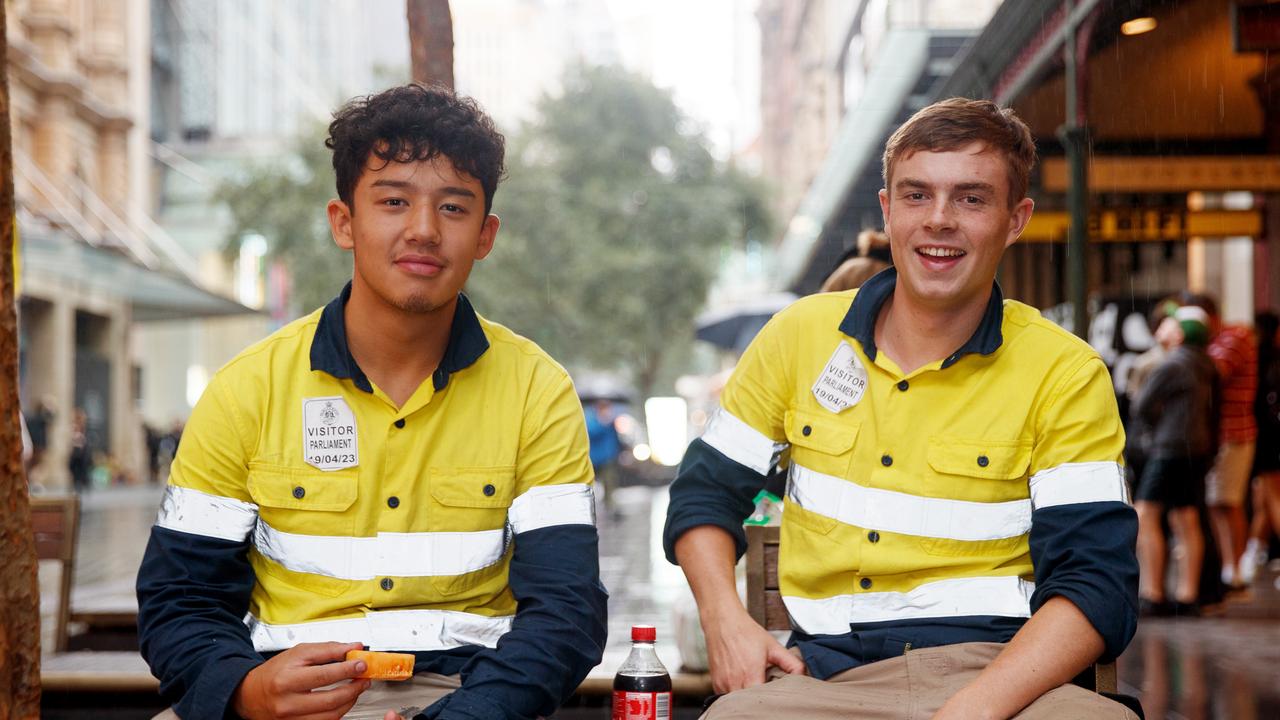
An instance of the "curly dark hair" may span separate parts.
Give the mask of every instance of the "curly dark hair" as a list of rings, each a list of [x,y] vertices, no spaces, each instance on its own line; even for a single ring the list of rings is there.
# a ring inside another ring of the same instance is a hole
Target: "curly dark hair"
[[[457,170],[477,179],[483,188],[486,214],[491,210],[498,183],[504,175],[505,140],[490,118],[473,99],[460,96],[445,86],[412,83],[388,89],[378,94],[354,98],[335,113],[325,144],[332,152],[338,197],[354,211],[352,202],[355,187],[371,154],[386,163],[430,160],[442,155],[449,159]]]

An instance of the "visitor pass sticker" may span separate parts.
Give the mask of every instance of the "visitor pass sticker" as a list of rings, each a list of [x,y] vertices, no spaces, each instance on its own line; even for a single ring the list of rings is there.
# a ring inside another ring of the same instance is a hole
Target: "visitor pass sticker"
[[[848,342],[842,341],[837,347],[812,388],[812,393],[820,405],[837,414],[858,403],[864,395],[868,379],[867,371],[858,358],[856,352]]]
[[[303,400],[303,452],[305,462],[321,470],[332,471],[358,466],[358,438],[354,414],[345,400],[340,397],[307,398]]]

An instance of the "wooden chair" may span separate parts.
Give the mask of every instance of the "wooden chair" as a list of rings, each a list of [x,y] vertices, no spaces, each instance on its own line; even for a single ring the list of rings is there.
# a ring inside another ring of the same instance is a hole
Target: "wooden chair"
[[[53,651],[62,652],[67,649],[71,591],[73,582],[75,550],[78,536],[79,512],[79,499],[76,495],[32,497],[30,501],[32,524],[35,540],[37,557],[41,560],[53,560],[61,562],[59,596],[56,619]]]
[[[780,527],[745,526],[748,543],[746,558],[747,592],[747,610],[754,620],[767,630],[791,631],[790,621],[778,585],[778,560],[780,537]],[[1117,685],[1116,668],[1113,662],[1095,664],[1075,678],[1074,683],[1100,693],[1115,695]]]

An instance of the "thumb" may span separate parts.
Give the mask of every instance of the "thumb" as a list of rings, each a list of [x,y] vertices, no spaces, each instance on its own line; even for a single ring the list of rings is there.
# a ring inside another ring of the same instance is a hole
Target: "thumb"
[[[779,644],[776,643],[769,648],[766,658],[769,663],[778,667],[788,674],[807,674],[806,667],[802,659],[790,651]]]
[[[405,720],[404,718],[393,711],[388,710],[384,717],[384,720]]]

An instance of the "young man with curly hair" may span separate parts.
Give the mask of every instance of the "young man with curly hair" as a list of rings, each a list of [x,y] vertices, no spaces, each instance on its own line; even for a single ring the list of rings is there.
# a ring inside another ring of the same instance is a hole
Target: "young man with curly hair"
[[[994,278],[1001,258],[1032,217],[1033,201],[1025,195],[1036,149],[1028,128],[1016,115],[989,102],[953,99],[921,109],[886,144],[880,202],[895,264],[854,291],[812,295],[783,310],[754,339],[721,395],[721,406],[702,438],[691,445],[672,486],[664,543],[668,558],[682,566],[697,599],[718,699],[705,717],[744,720],[776,717],[890,719],[1133,717],[1123,706],[1068,682],[1101,656],[1116,657],[1132,637],[1136,622],[1135,514],[1127,502],[1122,464],[1123,435],[1108,370],[1093,349],[1018,302],[1004,300]],[[782,646],[747,615],[734,587],[733,565],[746,546],[742,526],[756,491],[789,450],[788,483],[778,562],[779,587],[794,630],[790,649]]]
[[[600,659],[605,638],[606,594],[600,583],[589,462],[582,409],[567,373],[532,342],[478,315],[461,291],[475,263],[492,250],[500,221],[489,212],[503,168],[504,140],[478,105],[447,90],[414,84],[354,100],[339,110],[329,129],[338,196],[326,208],[335,243],[353,255],[353,279],[332,302],[243,351],[216,374],[191,415],[138,578],[141,649],[173,707],[164,715],[189,720],[244,718],[529,718],[550,715]],[[360,678],[365,662],[343,658],[361,648],[414,653],[417,673],[408,683],[372,683]]]

